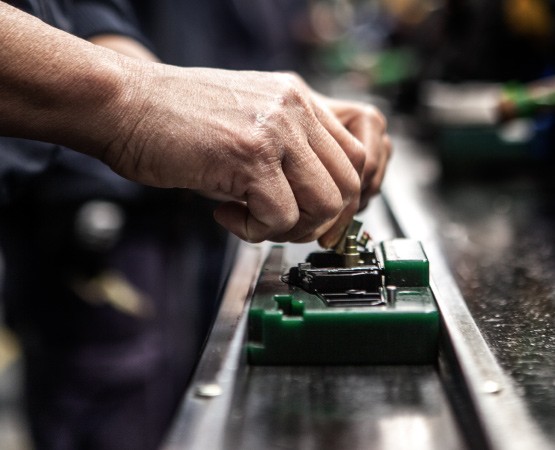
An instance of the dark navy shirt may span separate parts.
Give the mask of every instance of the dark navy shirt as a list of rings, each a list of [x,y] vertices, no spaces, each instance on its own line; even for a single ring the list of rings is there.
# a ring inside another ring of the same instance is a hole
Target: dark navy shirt
[[[84,193],[97,192],[101,197],[104,191],[111,196],[126,195],[135,189],[131,183],[114,174],[99,161],[53,144],[5,137],[0,137],[0,205],[5,205],[26,196],[48,195],[49,189],[32,192],[37,178],[42,177],[41,186],[45,186],[44,179],[50,172],[52,191],[62,201],[64,195],[77,196]],[[6,0],[7,3],[39,18],[48,24],[83,38],[88,38],[101,34],[122,34],[145,42],[139,31],[131,8],[125,0]],[[65,188],[61,189],[57,186],[67,181]]]
[[[120,34],[127,35],[142,41],[142,36],[138,30],[133,10],[126,0],[3,0],[7,3],[39,18],[50,25],[84,38],[100,34]]]

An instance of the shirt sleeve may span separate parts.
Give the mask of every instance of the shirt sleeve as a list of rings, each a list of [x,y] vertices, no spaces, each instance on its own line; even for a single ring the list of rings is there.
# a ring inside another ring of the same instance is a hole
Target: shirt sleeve
[[[74,0],[74,14],[75,34],[80,37],[86,39],[103,34],[115,34],[127,36],[135,39],[150,48],[153,48],[141,32],[133,9],[129,3],[125,0]]]

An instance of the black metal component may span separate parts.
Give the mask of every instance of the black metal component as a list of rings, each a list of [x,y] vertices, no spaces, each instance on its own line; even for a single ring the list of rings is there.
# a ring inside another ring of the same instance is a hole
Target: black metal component
[[[373,251],[361,251],[361,261],[365,264],[355,267],[343,267],[343,256],[332,251],[324,252],[314,252],[308,255],[307,262],[299,263],[296,267],[291,267],[288,274],[282,278],[284,282],[297,286],[312,294],[316,294],[330,306],[374,306],[387,304],[380,291],[383,286],[383,270],[377,261]]]
[[[314,267],[319,268],[343,267],[343,255],[330,250],[331,251],[311,252],[305,260]],[[360,258],[363,266],[372,265],[377,265],[377,263],[375,252],[370,250],[360,251]]]
[[[338,306],[342,307],[349,306],[383,306],[387,304],[380,292],[370,292],[363,290],[352,289],[345,292],[323,294],[319,292],[315,292],[319,297],[325,301],[328,306]]]

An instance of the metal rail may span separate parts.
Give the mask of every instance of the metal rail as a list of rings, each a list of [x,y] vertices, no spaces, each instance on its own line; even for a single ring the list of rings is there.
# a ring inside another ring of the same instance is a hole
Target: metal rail
[[[397,137],[395,144],[397,157],[393,159],[383,191],[402,235],[422,241],[430,263],[433,289],[440,308],[444,326],[448,358],[443,370],[451,370],[463,386],[477,415],[477,420],[489,448],[502,450],[543,449],[553,448],[532,419],[508,376],[502,370],[487,345],[473,319],[445,261],[437,239],[438,224],[433,206],[422,194],[423,185],[433,178],[425,161],[411,151],[414,142]]]
[[[241,243],[231,272],[214,326],[190,386],[185,395],[183,402],[164,447],[168,449],[214,449],[223,448],[224,432],[233,393],[236,378],[240,367],[245,365],[242,359],[243,336],[245,325],[244,306],[255,284],[261,267],[264,250],[263,246],[257,246]]]

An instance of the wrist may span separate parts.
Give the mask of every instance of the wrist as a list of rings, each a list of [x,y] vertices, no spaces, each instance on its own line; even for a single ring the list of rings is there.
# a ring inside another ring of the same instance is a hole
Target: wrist
[[[53,126],[53,140],[74,149],[98,158],[103,159],[105,153],[113,141],[117,139],[121,125],[121,119],[124,114],[121,106],[129,96],[130,87],[120,56],[112,52],[101,49],[94,49],[89,60],[80,65],[64,83],[66,91]]]
[[[120,97],[125,88],[120,64],[116,53],[103,49],[47,25],[35,18],[0,2],[0,59],[6,63],[0,69],[0,134],[44,141],[65,145],[95,155],[109,137],[110,131],[106,124],[105,112],[114,99]]]

